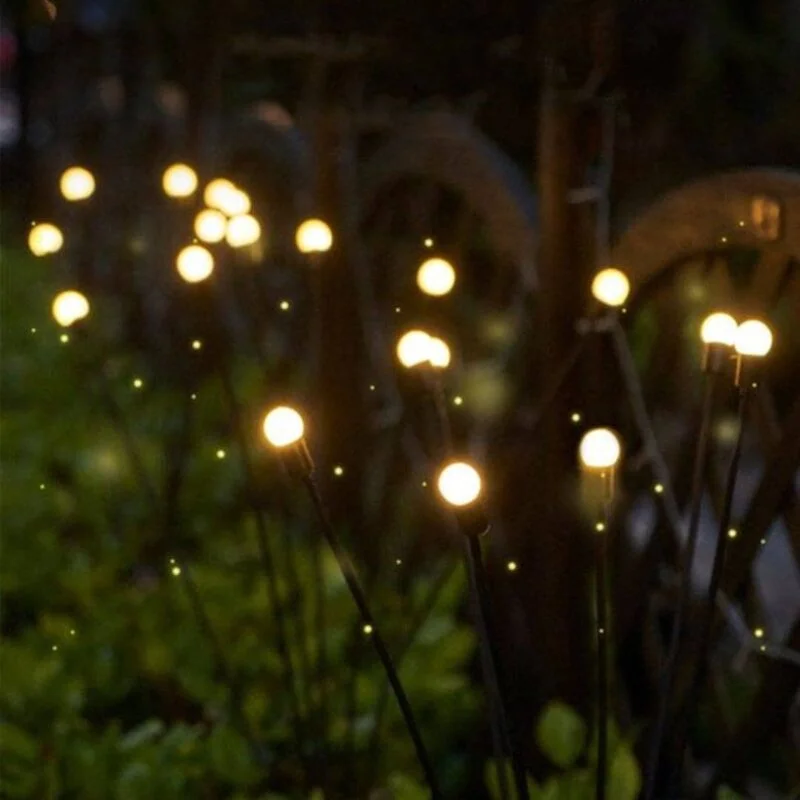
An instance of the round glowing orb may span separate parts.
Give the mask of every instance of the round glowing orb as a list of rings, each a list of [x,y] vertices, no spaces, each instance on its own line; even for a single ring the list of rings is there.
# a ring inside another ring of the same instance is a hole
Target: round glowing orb
[[[282,448],[297,443],[303,438],[304,430],[304,424],[302,416],[293,408],[286,406],[279,406],[272,409],[264,418],[263,427],[264,434],[269,443],[276,448]]]
[[[295,241],[297,248],[301,253],[308,254],[318,252],[327,252],[332,247],[333,239],[331,228],[322,220],[312,218],[304,221],[298,226],[295,237]]]
[[[760,357],[766,356],[772,347],[773,337],[771,330],[767,325],[759,320],[752,319],[744,322],[738,326],[734,341],[735,351],[741,355]]]
[[[421,291],[428,295],[437,297],[446,295],[452,290],[456,280],[456,271],[450,262],[441,258],[432,258],[425,261],[419,268],[417,275],[417,284]]]
[[[59,184],[61,193],[64,198],[69,201],[80,201],[88,198],[94,193],[96,184],[94,177],[90,171],[82,167],[75,166],[69,168],[62,173]]]
[[[407,332],[399,339],[396,350],[398,359],[404,367],[411,368],[425,362],[429,361],[431,336],[424,331],[415,329]]]
[[[611,307],[618,307],[623,305],[627,299],[630,291],[630,283],[625,273],[617,268],[605,268],[597,273],[592,281],[591,290],[593,296],[602,303]]]
[[[465,462],[456,461],[449,464],[440,472],[437,482],[438,489],[440,494],[446,502],[453,506],[460,507],[470,505],[481,495],[482,484],[481,478],[477,470],[471,465]]]
[[[168,167],[163,174],[162,179],[162,186],[166,195],[176,198],[188,197],[194,193],[198,184],[198,178],[196,172],[188,165],[181,163],[177,163]]]
[[[444,369],[449,366],[451,359],[451,352],[449,347],[445,341],[440,338],[431,336],[428,345],[428,359],[431,365],[438,369]]]
[[[706,344],[718,344],[728,346],[732,346],[736,337],[737,327],[737,322],[730,314],[717,312],[712,314],[705,318],[702,324],[700,333],[702,341]]]
[[[240,214],[233,217],[228,221],[225,233],[226,242],[232,247],[237,248],[253,244],[258,241],[261,235],[261,228],[257,219],[253,216],[249,214]]]
[[[58,252],[62,247],[64,241],[62,231],[56,226],[49,223],[41,223],[36,225],[30,230],[28,238],[28,244],[32,253],[37,256],[44,256]]]
[[[196,216],[194,222],[194,230],[199,240],[209,243],[216,243],[221,241],[225,238],[227,221],[223,213],[215,209],[208,208],[199,212]]]
[[[204,247],[197,245],[191,245],[182,249],[176,258],[176,266],[180,275],[186,282],[193,283],[201,282],[210,276],[214,268],[214,260],[212,254]]]
[[[592,469],[608,469],[617,464],[621,454],[621,448],[620,441],[615,432],[608,428],[596,428],[587,432],[581,440],[579,448],[579,456],[583,466]]]
[[[72,325],[76,322],[88,316],[90,309],[89,301],[84,294],[74,290],[70,290],[59,293],[55,298],[52,304],[52,314],[57,323],[63,327],[68,327]]]

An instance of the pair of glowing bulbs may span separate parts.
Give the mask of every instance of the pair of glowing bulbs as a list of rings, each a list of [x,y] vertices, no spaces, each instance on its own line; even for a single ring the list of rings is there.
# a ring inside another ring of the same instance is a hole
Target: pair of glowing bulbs
[[[251,210],[251,202],[247,193],[237,187],[230,180],[219,178],[209,182],[203,193],[203,200],[210,209],[215,209],[228,217],[246,214]],[[199,181],[196,171],[190,166],[184,163],[175,163],[166,168],[162,176],[162,186],[166,195],[173,198],[185,198],[191,196],[197,189]]]
[[[450,365],[451,355],[449,347],[445,341],[422,330],[415,329],[405,333],[398,341],[396,351],[398,359],[405,368],[412,368],[427,363],[438,369],[443,369]]]
[[[772,347],[773,337],[769,327],[760,320],[751,319],[739,324],[731,315],[724,313],[715,313],[708,316],[704,321],[701,327],[701,338],[705,345],[719,345],[734,348],[739,355],[757,357],[762,357],[767,355]]]
[[[472,465],[461,461],[454,461],[445,466],[440,472],[437,481],[439,491],[444,500],[457,508],[467,506],[475,502],[481,494],[482,484],[480,474]],[[300,443],[303,438],[305,428],[303,419],[297,410],[288,406],[278,406],[270,411],[265,417],[263,423],[263,432],[268,442],[277,449],[291,447]]]

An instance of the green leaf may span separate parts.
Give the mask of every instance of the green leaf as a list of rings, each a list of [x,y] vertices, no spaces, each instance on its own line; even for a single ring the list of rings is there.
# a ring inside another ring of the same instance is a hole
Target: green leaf
[[[258,772],[246,741],[239,733],[229,726],[221,725],[214,729],[209,740],[211,762],[214,770],[219,777],[235,785],[244,786],[250,785],[258,779]]]
[[[555,764],[563,768],[568,768],[574,764],[585,746],[587,731],[584,721],[571,707],[560,701],[554,701],[548,705],[540,717],[536,729],[536,740],[543,753]]]
[[[636,800],[641,788],[642,778],[639,766],[633,754],[628,746],[620,743],[614,754],[609,771],[609,796],[617,800]]]

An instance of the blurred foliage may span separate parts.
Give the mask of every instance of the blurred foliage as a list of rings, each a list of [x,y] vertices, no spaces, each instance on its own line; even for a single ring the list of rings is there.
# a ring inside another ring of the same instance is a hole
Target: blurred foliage
[[[2,256],[2,460],[3,468],[1,585],[3,645],[0,655],[0,778],[5,797],[114,798],[243,798],[323,797],[314,787],[327,786],[325,797],[354,796],[383,785],[396,797],[412,797],[418,768],[413,750],[391,696],[377,728],[385,678],[358,623],[349,595],[328,549],[321,549],[322,582],[313,569],[319,544],[306,503],[284,486],[285,506],[265,514],[267,539],[276,563],[272,595],[255,546],[255,511],[244,490],[241,460],[218,388],[209,381],[194,388],[192,403],[150,377],[146,365],[114,340],[112,320],[104,320],[102,297],[97,297],[83,337],[71,329],[66,342],[50,315],[50,301],[62,287],[52,265],[6,250]],[[371,592],[391,648],[396,652],[414,636],[400,670],[442,775],[453,792],[464,780],[466,765],[451,743],[474,721],[480,702],[465,671],[474,647],[474,633],[456,617],[463,595],[463,574],[458,569],[446,580],[429,614],[413,632],[402,622],[404,610],[429,591],[433,576],[412,581],[406,598],[388,580]],[[279,619],[285,627],[304,725],[296,726],[278,640]],[[320,604],[324,607],[327,672],[320,678],[315,668],[322,641],[314,622]],[[186,453],[177,444],[187,407],[192,411],[195,434]],[[239,385],[252,385],[254,376],[240,363],[236,373]],[[327,696],[327,736],[321,735],[322,692]]]

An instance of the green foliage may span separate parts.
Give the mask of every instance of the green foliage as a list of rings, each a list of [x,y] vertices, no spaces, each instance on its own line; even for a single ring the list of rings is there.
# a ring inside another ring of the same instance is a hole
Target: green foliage
[[[348,795],[346,787],[387,787],[398,798],[422,797],[416,756],[391,696],[378,715],[386,679],[361,627],[335,561],[313,529],[308,505],[276,485],[277,471],[264,465],[265,486],[283,492],[285,508],[270,509],[264,533],[274,561],[274,574],[268,579],[259,552],[255,515],[245,493],[241,457],[220,389],[212,380],[194,387],[192,443],[186,454],[175,447],[187,404],[177,388],[162,384],[142,358],[119,343],[113,316],[104,313],[105,298],[95,297],[86,339],[71,333],[67,343],[49,316],[50,300],[61,288],[49,264],[5,251],[2,258],[2,556],[0,566],[4,642],[0,656],[0,783],[8,798],[46,797],[116,800],[199,798],[334,798]],[[464,593],[461,571],[447,582],[417,631],[400,612],[419,608],[431,587],[427,577],[409,585],[409,610],[387,581],[371,593],[393,652],[415,633],[400,669],[432,750],[455,787],[465,771],[463,761],[449,752],[453,735],[473,721],[479,702],[464,669],[474,650],[474,634],[455,615]],[[255,369],[242,360],[236,364],[236,380],[243,403],[258,397]],[[278,642],[283,629],[295,679],[289,684]],[[321,678],[316,669],[324,640],[328,668]],[[328,709],[328,735],[320,735],[323,695]],[[177,470],[180,488],[172,497],[165,487]],[[296,725],[292,693],[297,695],[304,724]],[[325,615],[324,637],[315,626],[320,607]],[[319,756],[326,751],[326,776],[320,780]],[[259,409],[245,408],[249,420]]]
[[[529,778],[528,787],[531,800],[592,800],[595,796],[597,749],[594,741],[587,744],[588,726],[575,710],[561,701],[553,701],[542,712],[536,724],[536,742],[539,749],[559,771],[549,777],[541,786]],[[613,721],[609,719],[609,747],[608,796],[617,800],[637,800],[642,784],[641,771],[629,744],[619,734]],[[496,761],[489,761],[485,767],[484,780],[491,797],[498,800],[502,797],[499,786]],[[506,765],[510,784],[511,766]]]

